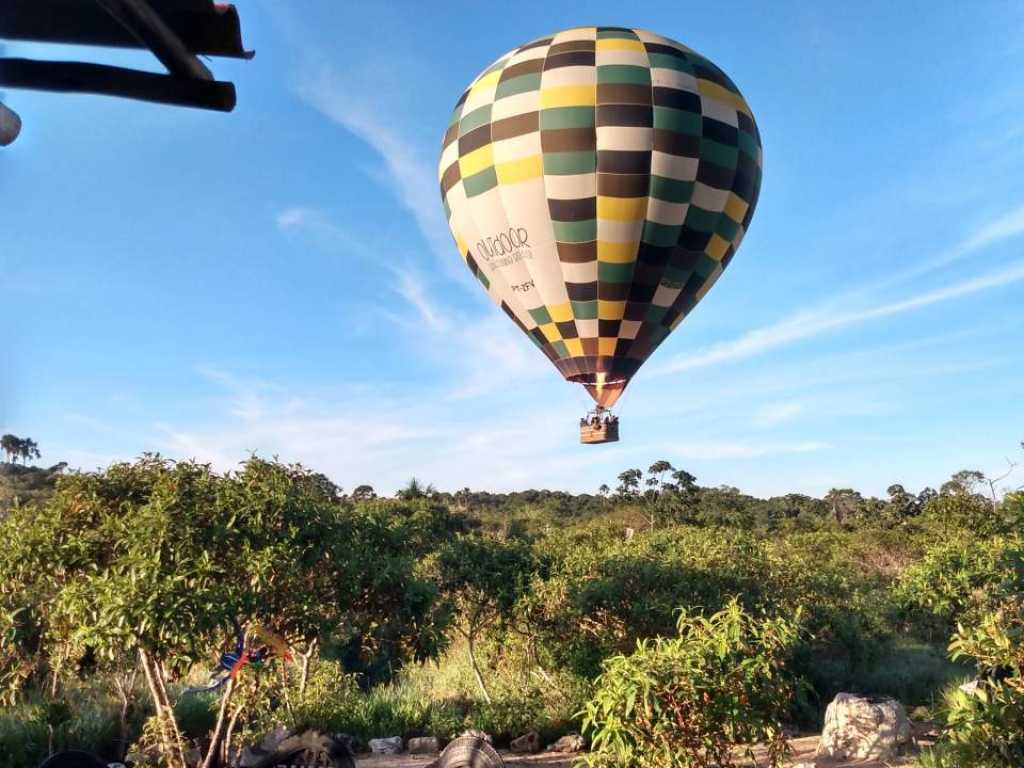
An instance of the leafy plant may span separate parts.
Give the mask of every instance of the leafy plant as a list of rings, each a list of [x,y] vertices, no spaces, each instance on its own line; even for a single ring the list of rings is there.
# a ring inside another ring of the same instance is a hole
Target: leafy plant
[[[958,622],[976,621],[1004,598],[1024,590],[1024,542],[1018,536],[995,536],[981,539],[962,533],[955,538],[941,542],[927,551],[923,558],[906,569],[897,580],[894,595],[898,603],[914,623],[931,635],[950,636]]]
[[[971,627],[960,626],[949,647],[953,659],[974,659],[982,673],[978,681],[970,686],[951,689],[947,698],[946,725],[942,740],[929,758],[935,768],[1018,768],[1024,764],[1024,606],[1019,599],[1006,603],[996,611],[985,616],[978,625]]]
[[[722,610],[706,618],[682,611],[678,621],[678,637],[639,641],[633,654],[616,656],[606,661],[596,684],[596,693],[583,712],[584,733],[591,738],[592,751],[587,760],[589,766],[627,768],[705,768],[735,765],[734,745],[767,742],[770,765],[780,767],[787,747],[780,721],[791,705],[798,684],[787,671],[786,662],[798,641],[798,619],[758,619],[745,612],[735,599]]]

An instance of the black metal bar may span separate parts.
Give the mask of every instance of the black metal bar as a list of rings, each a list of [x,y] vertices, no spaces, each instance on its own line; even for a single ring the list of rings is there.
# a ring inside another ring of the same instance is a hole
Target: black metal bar
[[[213,76],[209,69],[192,54],[177,35],[168,26],[156,11],[144,0],[96,0],[108,13],[116,19],[144,44],[164,65],[172,75],[205,80],[213,80]]]
[[[190,79],[105,65],[79,62],[46,62],[15,58],[0,58],[0,86],[61,92],[92,93],[169,104],[229,112],[236,106],[236,93],[233,83]]]
[[[96,3],[83,0],[0,0],[0,38],[87,45],[138,48],[143,47],[137,38]],[[230,5],[215,4],[210,0],[150,0],[150,4],[190,51],[199,54],[251,59],[252,53],[245,50],[242,44],[239,17],[236,9]]]

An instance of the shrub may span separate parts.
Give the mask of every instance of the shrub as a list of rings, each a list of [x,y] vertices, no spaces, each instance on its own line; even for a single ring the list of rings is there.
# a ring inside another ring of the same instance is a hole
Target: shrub
[[[586,705],[583,723],[592,745],[588,765],[628,768],[702,768],[734,765],[733,745],[766,741],[772,766],[780,766],[787,746],[779,722],[792,704],[797,685],[785,667],[798,639],[798,623],[783,618],[758,619],[745,612],[734,599],[722,610],[705,619],[682,611],[678,621],[678,637],[641,640],[631,655],[613,657],[605,662],[592,700]]]
[[[967,658],[975,660],[984,673],[973,688],[955,688],[947,696],[946,730],[928,762],[937,768],[1020,768],[1024,763],[1024,606],[1018,601],[1007,603],[998,610],[984,617],[978,625],[970,628],[960,626],[950,645],[952,659]]]
[[[894,593],[897,603],[911,622],[931,636],[949,636],[959,621],[976,621],[999,602],[1011,595],[1024,590],[1024,543],[1017,537],[995,536],[990,538],[978,539],[960,537],[940,543],[928,551],[921,560],[908,568],[898,579]]]

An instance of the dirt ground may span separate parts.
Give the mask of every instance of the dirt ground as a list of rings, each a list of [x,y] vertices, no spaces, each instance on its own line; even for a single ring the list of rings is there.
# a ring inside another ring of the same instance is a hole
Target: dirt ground
[[[818,742],[818,735],[812,735],[789,740],[793,752],[789,762],[790,765],[802,764],[816,768],[890,768],[914,764],[913,756],[897,762],[857,761],[850,762],[836,761],[824,758],[815,759],[815,752]],[[435,759],[435,756],[405,755],[394,756],[361,756],[357,758],[357,768],[423,768]],[[539,754],[535,755],[511,755],[503,752],[502,756],[507,765],[526,766],[536,766],[546,768],[570,768],[578,756],[572,755]],[[755,750],[756,758],[762,755],[759,750]]]

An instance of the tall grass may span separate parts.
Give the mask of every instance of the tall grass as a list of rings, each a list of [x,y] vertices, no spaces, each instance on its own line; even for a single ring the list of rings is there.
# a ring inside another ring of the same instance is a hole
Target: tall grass
[[[123,757],[120,728],[120,702],[106,690],[103,683],[89,681],[64,692],[64,698],[55,702],[35,691],[16,705],[0,709],[0,765],[4,768],[36,768],[48,755],[50,750],[80,749],[92,752],[111,761],[117,760]],[[129,742],[139,734],[145,713],[142,705],[129,709],[126,736]],[[55,712],[66,711],[67,717],[55,717]]]

